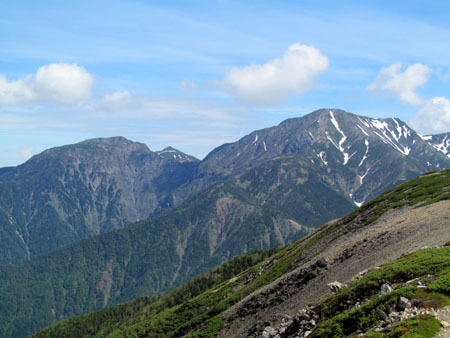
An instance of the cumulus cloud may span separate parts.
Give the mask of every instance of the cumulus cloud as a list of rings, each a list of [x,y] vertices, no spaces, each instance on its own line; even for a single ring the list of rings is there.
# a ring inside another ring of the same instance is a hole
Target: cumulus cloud
[[[423,87],[428,80],[431,70],[428,66],[421,64],[415,64],[408,67],[402,72],[402,63],[393,63],[392,65],[382,68],[378,74],[375,81],[366,87],[367,90],[376,93],[390,93],[406,103],[414,105],[418,105],[422,103],[422,100],[416,92],[418,88]]]
[[[54,101],[58,102],[71,103],[89,98],[91,94],[94,81],[94,77],[82,67],[75,64],[61,63],[57,63],[41,66],[34,75],[28,75],[21,79],[9,81],[2,75],[0,75],[0,105],[6,106],[26,103],[34,101]]]
[[[28,76],[22,79],[17,80],[13,81],[8,81],[4,75],[0,75],[0,105],[14,105],[23,102],[27,102],[35,99],[36,95],[32,89],[32,85],[31,76]]]
[[[93,76],[82,67],[75,64],[59,63],[42,66],[39,68],[34,78],[34,88],[36,92],[41,98],[69,103],[89,98],[91,96],[91,92],[94,80]]]
[[[131,111],[135,111],[139,109],[140,103],[140,99],[135,97],[127,90],[113,92],[109,94],[105,94],[101,100],[96,103],[94,109],[98,112],[107,112],[108,114],[115,113],[124,113],[129,115]]]
[[[411,126],[416,129],[421,131],[422,133],[431,134],[446,132],[450,131],[450,102],[447,98],[443,97],[435,97],[426,101],[424,104],[412,118],[410,122]]]
[[[318,76],[328,68],[329,63],[328,58],[321,53],[318,49],[313,46],[302,45],[297,43],[290,46],[281,58],[274,59],[264,64],[254,64],[243,67],[237,67],[230,69],[220,84],[225,90],[239,100],[252,103],[261,104],[272,104],[284,102],[290,94],[299,95],[311,88]]]

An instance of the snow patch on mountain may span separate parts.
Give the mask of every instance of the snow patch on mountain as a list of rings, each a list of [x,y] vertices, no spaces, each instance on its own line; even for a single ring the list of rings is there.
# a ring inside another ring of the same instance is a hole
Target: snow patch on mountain
[[[335,118],[333,113],[330,109],[329,113],[330,115],[330,119],[337,131],[343,136],[337,145],[327,134],[329,140],[332,141],[333,145],[335,145],[336,148],[341,151],[344,157],[344,160],[343,165],[347,165],[349,158],[349,154],[345,152],[345,148],[343,147],[343,143],[345,142],[347,138],[343,132],[340,128],[338,123]]]
[[[367,136],[369,136],[369,135],[358,123],[357,127]]]
[[[358,175],[359,179],[360,179],[360,183],[361,185],[363,184],[363,180],[367,175],[371,168],[369,167],[366,172],[362,175]]]
[[[437,150],[441,152],[445,155],[450,158],[450,137],[447,136],[449,135],[445,135],[441,142],[439,143],[438,144],[440,135],[434,135],[434,137],[438,139],[436,140],[433,139],[433,135],[424,135],[418,134],[419,137],[430,145]]]
[[[450,153],[448,156],[447,154],[449,150],[450,146],[450,138],[446,135],[443,139],[441,143],[437,144],[431,144],[434,148],[445,154],[449,157],[450,157]]]
[[[401,137],[408,138],[411,134],[410,130],[405,126],[400,126],[396,119],[391,119],[396,123],[397,129],[391,130],[387,122],[376,119],[365,119],[367,120],[358,119],[365,125],[369,128],[386,144],[391,146],[398,151],[406,156],[410,153],[411,149],[407,146],[402,145],[400,142]]]
[[[419,134],[418,132],[417,134],[422,140],[426,141],[430,141],[432,140],[432,136],[430,135],[427,136]]]
[[[354,200],[354,204],[358,207],[361,207],[364,203],[364,201],[360,202],[358,202]]]
[[[328,165],[328,162],[324,159],[324,155],[325,155],[327,154],[323,151],[322,151],[317,155],[325,165]]]
[[[258,136],[256,133],[255,139],[252,144],[256,144],[256,143],[258,140]]]
[[[365,143],[366,147],[365,153],[358,166],[359,167],[363,164],[367,157],[367,156],[369,149],[369,143],[368,139],[365,139]]]

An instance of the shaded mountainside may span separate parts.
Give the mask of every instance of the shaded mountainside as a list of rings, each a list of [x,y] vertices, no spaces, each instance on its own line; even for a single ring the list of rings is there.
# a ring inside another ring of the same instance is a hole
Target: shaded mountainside
[[[243,253],[272,248],[281,243],[286,243],[307,234],[310,230],[274,209],[261,207],[240,187],[232,183],[225,183],[216,186],[202,193],[166,215],[139,222],[123,229],[113,231],[86,239],[43,256],[15,265],[0,267],[0,318],[0,337],[24,337],[57,320],[98,309],[139,297],[161,293],[173,288],[207,270]]]
[[[50,326],[38,334],[37,337],[87,336],[110,337],[176,337],[180,336],[195,337],[260,337],[295,337],[300,331],[301,316],[311,310],[320,315],[315,318],[312,334],[319,337],[341,337],[350,335],[347,331],[360,328],[367,330],[383,321],[379,311],[395,305],[400,296],[414,298],[421,304],[429,300],[442,300],[440,304],[446,304],[450,285],[448,278],[450,253],[448,248],[427,250],[406,256],[401,260],[376,269],[345,289],[306,310],[302,310],[310,303],[318,301],[331,293],[327,285],[332,281],[348,282],[355,276],[362,276],[364,269],[370,269],[420,249],[425,246],[442,246],[450,241],[449,223],[450,217],[450,169],[421,176],[389,190],[350,214],[336,221],[326,224],[313,233],[279,250],[271,256],[226,281],[220,279],[212,280],[214,286],[197,295],[199,291],[190,293],[191,298],[187,300],[179,295],[181,288],[161,297],[139,299],[119,306],[65,320]],[[430,317],[413,318],[391,329],[403,332],[434,320]],[[427,281],[426,291],[412,284],[406,288],[400,284],[417,277],[430,278],[428,274],[432,274],[434,282]],[[376,296],[383,283],[394,284],[394,292],[382,297]],[[185,286],[186,290],[195,289],[195,280]],[[364,303],[359,307],[354,307],[358,299]],[[198,283],[198,289],[207,288],[203,283]]]
[[[103,139],[92,139],[72,145],[49,149],[38,155],[34,156],[24,164],[13,168],[5,168],[0,174],[0,264],[13,263],[53,251],[57,248],[83,238],[123,227],[140,219],[146,219],[155,209],[161,198],[188,180],[198,161],[189,156],[166,157],[151,151],[143,144],[130,141],[122,137]]]

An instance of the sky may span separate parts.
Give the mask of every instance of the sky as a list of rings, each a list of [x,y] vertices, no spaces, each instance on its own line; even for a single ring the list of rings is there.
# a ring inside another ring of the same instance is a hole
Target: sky
[[[379,118],[398,117],[422,134],[450,132],[450,2],[446,1],[227,1],[143,1],[96,0],[36,1],[0,1],[0,167],[18,165],[47,148],[79,142],[88,138],[118,136],[147,144],[154,151],[171,146],[201,159],[217,146],[234,141],[254,130],[273,126],[288,118],[299,117],[321,108],[337,108],[361,115]]]

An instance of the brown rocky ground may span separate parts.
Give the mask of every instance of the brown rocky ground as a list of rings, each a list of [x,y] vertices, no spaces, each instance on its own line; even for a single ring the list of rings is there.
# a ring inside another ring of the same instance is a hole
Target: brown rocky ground
[[[450,201],[446,200],[423,207],[405,207],[397,209],[391,209],[374,222],[367,225],[367,216],[361,215],[320,241],[301,255],[294,270],[263,288],[253,293],[225,312],[223,316],[226,325],[218,337],[236,337],[259,336],[266,325],[277,326],[286,314],[293,315],[309,303],[317,301],[330,293],[327,284],[334,281],[348,282],[357,274],[363,270],[373,268],[391,260],[397,259],[405,253],[412,252],[425,247],[441,246],[450,241]]]
[[[441,321],[441,325],[442,327],[440,331],[436,336],[436,338],[450,338],[450,306],[448,306],[441,309],[437,310],[434,314],[439,321]]]

